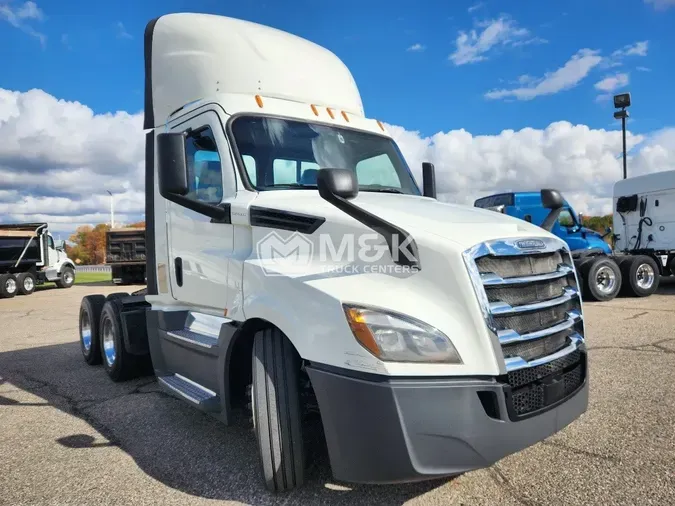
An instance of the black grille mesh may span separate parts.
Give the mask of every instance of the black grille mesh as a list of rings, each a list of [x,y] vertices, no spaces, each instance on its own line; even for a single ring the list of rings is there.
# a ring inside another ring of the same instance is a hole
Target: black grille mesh
[[[539,366],[520,369],[507,373],[507,382],[514,389],[519,387],[539,380],[549,375],[557,373],[577,363],[581,360],[581,352],[577,350],[561,358]]]
[[[516,357],[520,357],[525,360],[529,361],[539,357],[550,355],[564,348],[569,342],[568,336],[571,330],[566,330],[555,334],[537,339],[526,341],[516,342],[502,346],[502,350],[505,358]]]
[[[522,416],[547,407],[543,383],[535,383],[535,384],[521,388],[512,392],[511,397],[511,403],[514,413],[518,416]],[[564,396],[570,395],[582,384],[584,377],[584,373],[582,364],[580,364],[562,375]]]

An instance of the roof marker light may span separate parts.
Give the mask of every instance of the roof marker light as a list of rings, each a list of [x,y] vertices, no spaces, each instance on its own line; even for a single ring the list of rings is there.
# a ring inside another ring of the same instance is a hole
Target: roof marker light
[[[263,108],[263,103],[262,99],[260,95],[256,95],[255,98],[256,102],[260,108]]]
[[[376,120],[378,125],[384,133],[385,129],[381,121],[377,120]]]
[[[342,111],[342,115],[346,122],[349,122],[350,121],[348,116],[346,112],[344,111]]]
[[[326,109],[328,113],[331,118],[331,119],[335,119],[335,117],[331,108],[327,107]]]
[[[317,107],[313,104],[311,104],[311,108],[313,112],[317,117],[319,114]]]

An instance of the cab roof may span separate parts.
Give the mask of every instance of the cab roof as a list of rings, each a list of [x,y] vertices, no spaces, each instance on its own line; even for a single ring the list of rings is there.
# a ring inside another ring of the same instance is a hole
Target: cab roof
[[[145,113],[144,128],[149,129],[165,124],[172,113],[190,103],[221,94],[239,94],[274,98],[335,108],[363,118],[364,112],[360,94],[350,71],[334,53],[310,41],[280,30],[248,21],[208,14],[176,13],[161,16],[148,23],[145,32]]]

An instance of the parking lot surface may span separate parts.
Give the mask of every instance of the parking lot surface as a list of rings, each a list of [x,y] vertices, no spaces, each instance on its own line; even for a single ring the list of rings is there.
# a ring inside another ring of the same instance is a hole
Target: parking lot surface
[[[333,482],[325,449],[313,451],[306,486],[291,493],[275,496],[266,491],[259,473],[255,443],[250,427],[244,422],[228,427],[159,391],[153,376],[115,385],[100,368],[85,365],[77,339],[78,313],[82,295],[120,291],[116,286],[75,286],[68,290],[46,289],[27,297],[0,300],[0,504],[15,505],[29,504],[80,505],[96,504],[173,505],[211,504],[290,505],[334,504],[357,505],[515,505],[582,504],[663,505],[675,503],[675,284],[670,283],[648,299],[619,298],[607,303],[585,303],[590,362],[590,404],[588,412],[563,431],[487,469],[471,472],[456,478],[399,486],[355,486]]]

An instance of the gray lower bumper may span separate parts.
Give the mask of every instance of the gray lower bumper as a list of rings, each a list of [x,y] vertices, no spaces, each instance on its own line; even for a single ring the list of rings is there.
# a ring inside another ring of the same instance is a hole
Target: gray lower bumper
[[[367,379],[347,376],[317,367],[307,367],[320,409],[333,473],[337,480],[361,483],[395,483],[449,476],[488,466],[504,457],[536,443],[559,431],[586,411],[588,403],[588,381],[585,373],[583,383],[575,392],[553,406],[514,422],[509,415],[508,386],[495,380],[473,379],[405,380]]]

